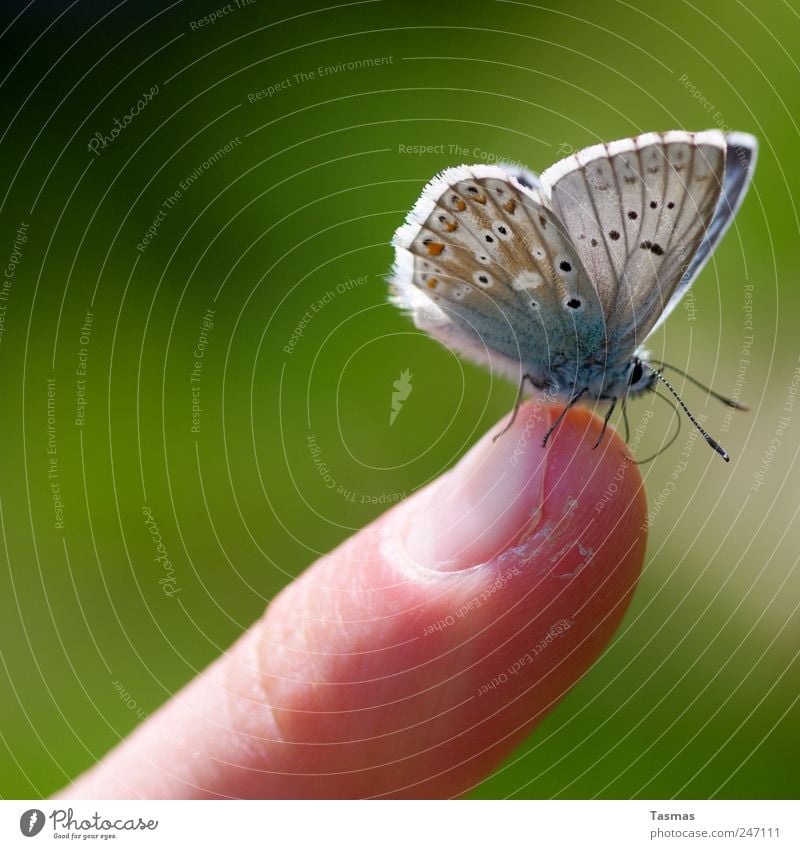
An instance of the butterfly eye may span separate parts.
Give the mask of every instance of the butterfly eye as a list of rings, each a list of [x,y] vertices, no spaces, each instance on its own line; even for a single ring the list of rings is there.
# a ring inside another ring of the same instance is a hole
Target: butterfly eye
[[[642,379],[644,371],[641,363],[637,360],[635,362],[629,378],[629,385],[633,386],[637,384]]]

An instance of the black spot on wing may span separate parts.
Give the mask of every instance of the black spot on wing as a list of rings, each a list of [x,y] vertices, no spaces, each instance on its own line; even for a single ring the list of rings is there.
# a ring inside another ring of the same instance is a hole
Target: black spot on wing
[[[649,250],[655,255],[660,256],[664,254],[664,248],[657,243],[654,243],[649,240],[646,240],[640,243],[640,248],[644,250]]]

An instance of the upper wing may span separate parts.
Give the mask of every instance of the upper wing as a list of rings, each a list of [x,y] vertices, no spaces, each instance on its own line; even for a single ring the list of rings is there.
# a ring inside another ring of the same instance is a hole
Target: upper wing
[[[725,172],[726,135],[718,131],[691,133],[676,131],[663,134],[651,133],[587,148],[557,163],[540,175],[543,191],[571,237],[598,292],[608,324],[612,344],[619,349],[632,352],[652,330],[690,268],[702,244],[710,238],[710,229],[720,198]]]
[[[404,225],[395,233],[396,260],[392,279],[394,300],[413,311],[416,324],[471,358],[496,364],[509,376],[519,376],[520,365],[540,380],[553,367],[580,361],[602,343],[605,327],[601,305],[576,248],[536,186],[523,182],[502,168],[490,166],[448,168],[427,185]]]
[[[743,200],[751,181],[757,159],[758,141],[751,135],[737,132],[726,134],[726,155],[724,179],[721,194],[712,220],[705,237],[663,311],[652,328],[651,333],[659,327],[680,301],[707,262],[715,248],[730,225]]]

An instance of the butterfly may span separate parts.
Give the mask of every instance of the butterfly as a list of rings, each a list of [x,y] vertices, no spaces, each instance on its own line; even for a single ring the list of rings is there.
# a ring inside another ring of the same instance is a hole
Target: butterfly
[[[544,443],[572,405],[580,401],[610,401],[598,445],[616,405],[663,382],[712,448],[728,461],[729,455],[698,423],[661,371],[667,364],[653,365],[643,344],[671,313],[693,283],[731,223],[749,187],[757,156],[757,139],[745,133],[713,131],[650,133],[585,148],[559,161],[538,176],[517,167],[480,165],[451,167],[432,178],[394,237],[395,261],[390,281],[392,302],[410,312],[416,325],[450,348],[520,383],[511,427],[527,383],[566,405],[545,436]],[[747,407],[708,390],[712,395],[741,410]]]

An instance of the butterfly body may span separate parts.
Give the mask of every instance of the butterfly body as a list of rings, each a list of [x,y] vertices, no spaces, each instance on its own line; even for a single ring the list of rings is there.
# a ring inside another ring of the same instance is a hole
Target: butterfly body
[[[392,299],[411,313],[417,325],[451,348],[523,385],[525,381],[570,404],[578,400],[616,400],[651,388],[659,374],[648,365],[642,344],[674,308],[710,256],[741,203],[752,175],[758,145],[752,136],[713,130],[697,133],[678,131],[645,134],[587,148],[554,164],[540,176],[506,166],[461,166],[447,169],[430,181],[394,238],[396,257],[392,281]]]
[[[640,358],[637,356],[621,364],[610,366],[601,362],[583,362],[576,370],[569,362],[549,370],[543,383],[532,381],[537,388],[547,391],[556,399],[563,402],[569,402],[575,394],[577,388],[585,388],[585,397],[589,400],[609,400],[627,395],[634,395],[652,386],[654,378],[647,379],[646,385],[636,386],[632,378]]]

